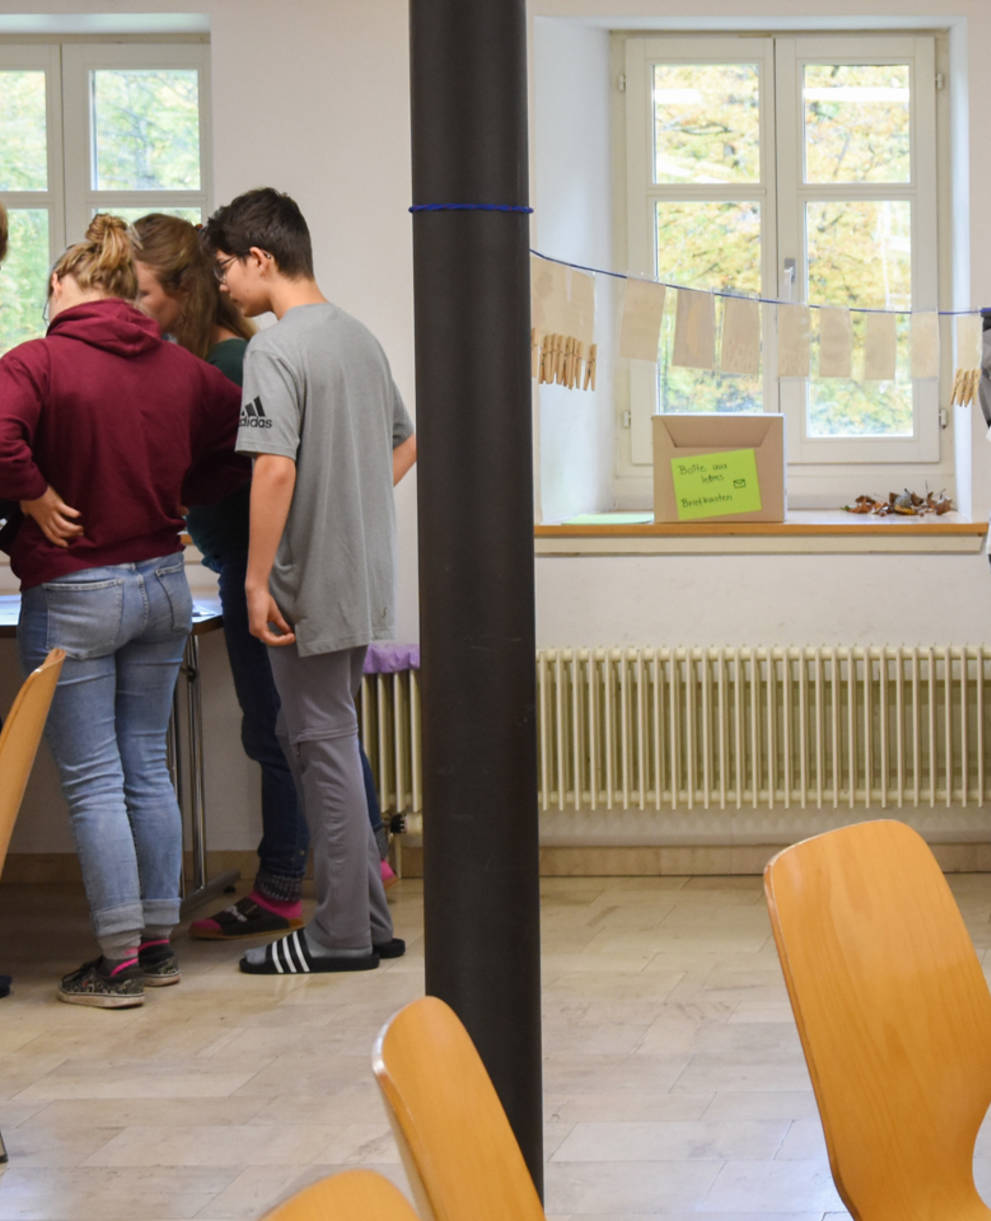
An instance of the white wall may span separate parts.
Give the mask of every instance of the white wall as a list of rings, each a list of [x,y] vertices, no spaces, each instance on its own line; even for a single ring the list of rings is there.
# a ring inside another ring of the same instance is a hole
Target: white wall
[[[217,201],[255,184],[270,183],[297,195],[312,225],[319,277],[327,292],[370,324],[388,351],[401,389],[413,407],[407,6],[405,0],[295,0],[282,11],[267,0],[208,0],[200,6],[211,24]],[[983,640],[991,606],[991,579],[981,556],[813,556],[538,558],[538,641],[549,646],[612,643],[938,642]],[[696,29],[753,25],[779,29],[804,18],[834,29],[857,20],[944,28],[955,22],[954,44],[974,85],[965,101],[974,134],[986,129],[983,81],[991,48],[991,4],[986,0],[947,0],[940,12],[931,0],[873,0],[870,19],[862,18],[862,0],[762,0],[760,22],[731,0],[533,0],[534,101],[540,110],[533,134],[535,234],[545,252],[608,267],[608,159],[596,160],[608,137],[594,102],[608,86],[603,49],[609,24],[654,29],[665,23]],[[211,846],[251,848],[258,839],[253,777],[238,745],[235,713],[217,640],[206,646]],[[550,458],[549,434],[570,430],[594,482],[601,477],[601,425],[611,408],[600,390],[594,420],[575,392],[562,404],[545,397],[542,491],[546,504],[576,504],[581,496]],[[980,144],[957,149],[968,173],[953,173],[969,194],[954,205],[967,214],[968,268],[975,295],[991,296],[991,227],[985,222],[991,193],[991,163]],[[417,633],[415,473],[397,491],[401,560],[399,635],[412,640]],[[41,851],[58,847],[62,818],[45,791],[25,809],[14,850]],[[991,446],[973,450],[974,514],[983,518],[991,505]],[[84,13],[94,5],[77,0],[3,0],[0,12]],[[186,11],[189,0],[103,1],[102,9],[114,13]],[[567,110],[546,83],[561,80],[575,103],[575,123],[566,125]],[[568,171],[583,160],[594,167],[583,183]],[[566,148],[547,139],[569,128]],[[603,186],[587,196],[589,181]]]
[[[535,208],[532,237],[535,248],[571,262],[597,267],[611,267],[612,237],[609,120],[609,37],[606,31],[570,23],[537,21],[532,26],[533,200]],[[610,393],[612,379],[610,322],[616,312],[612,304],[614,284],[600,275],[597,280],[597,391],[570,391],[558,386],[542,386],[534,396],[539,497],[538,520],[553,521],[610,507],[614,424]]]

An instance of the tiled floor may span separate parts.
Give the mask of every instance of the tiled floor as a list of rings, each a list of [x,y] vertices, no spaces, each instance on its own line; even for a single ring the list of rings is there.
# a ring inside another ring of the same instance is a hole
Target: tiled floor
[[[368,1062],[374,1035],[394,1010],[423,991],[421,889],[409,880],[394,891],[397,929],[411,944],[408,955],[365,975],[302,979],[245,977],[235,972],[236,947],[178,939],[185,978],[179,987],[152,991],[143,1009],[109,1012],[57,1004],[53,998],[53,979],[91,952],[80,895],[38,888],[0,887],[1,967],[15,974],[15,992],[0,1003],[0,1125],[12,1160],[0,1178],[0,1221],[166,1221],[252,1218],[304,1183],[344,1166],[372,1166],[405,1184]],[[546,1209],[553,1221],[629,1221],[657,1214],[669,1221],[811,1221],[846,1217],[832,1181],[756,878],[546,879],[543,890]],[[951,880],[980,953],[991,947],[991,875],[963,875]],[[991,1188],[991,1142],[981,1139],[977,1162],[978,1184]]]

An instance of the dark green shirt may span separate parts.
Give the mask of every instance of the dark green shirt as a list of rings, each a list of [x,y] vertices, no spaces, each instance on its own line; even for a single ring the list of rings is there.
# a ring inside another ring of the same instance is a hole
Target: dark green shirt
[[[249,534],[249,508],[250,484],[216,504],[191,508],[187,517],[187,528],[195,544],[202,554],[204,565],[218,573],[223,563],[247,555]],[[242,385],[244,353],[248,342],[239,338],[222,341],[211,348],[206,357],[207,362],[213,365],[238,386]]]

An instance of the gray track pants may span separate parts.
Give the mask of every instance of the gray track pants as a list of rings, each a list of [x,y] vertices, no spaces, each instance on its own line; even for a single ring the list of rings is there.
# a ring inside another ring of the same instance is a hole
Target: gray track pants
[[[385,944],[394,932],[382,882],[378,849],[369,821],[358,746],[358,727],[354,699],[360,684],[366,647],[301,657],[294,645],[269,648],[272,671],[282,704],[276,731],[296,781],[310,833],[318,907],[308,929],[319,944],[329,949],[367,952],[372,944]]]

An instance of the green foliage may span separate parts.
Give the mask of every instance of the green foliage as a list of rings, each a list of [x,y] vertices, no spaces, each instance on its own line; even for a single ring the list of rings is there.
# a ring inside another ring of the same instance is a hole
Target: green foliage
[[[148,69],[114,70],[100,69],[92,74],[95,158],[93,187],[100,190],[199,189],[200,167],[197,73],[189,69]]]
[[[17,209],[10,212],[10,241],[8,258],[0,271],[0,353],[22,342],[43,335],[46,328],[43,312],[47,293],[49,259],[48,212],[43,209]]]
[[[90,91],[93,119],[93,187],[102,190],[156,190],[199,189],[200,183],[198,84],[194,69],[98,69],[91,74]],[[0,276],[0,353],[46,330],[43,314],[49,272],[55,253],[49,222],[48,196],[41,195],[38,207],[11,209],[9,254]],[[46,107],[45,72],[35,69],[0,72],[0,191],[47,191]],[[197,223],[201,218],[198,208],[170,208],[150,203],[144,206],[113,209],[130,221],[153,209],[171,212]]]
[[[656,206],[657,260],[660,279],[689,287],[759,294],[760,287],[760,206],[756,203],[693,202],[658,202]],[[761,411],[763,407],[761,379],[697,370],[672,365],[674,312],[670,305],[665,309],[658,360],[659,404],[663,412],[720,412]],[[721,318],[721,306],[717,310],[717,326]]]
[[[910,178],[910,77],[908,65],[809,65],[804,70],[805,128],[805,180],[810,183],[843,182],[908,182]]]
[[[911,309],[911,205],[904,201],[833,201],[810,203],[805,207],[809,274],[809,300],[819,304],[905,310]],[[885,383],[814,379],[809,383],[807,424],[810,436],[889,436],[912,435],[912,387],[908,365],[908,315],[899,318],[899,381]],[[862,351],[866,314],[853,314],[854,355]]]
[[[41,70],[3,70],[0,76],[0,190],[45,190],[47,185],[45,72]]]
[[[654,68],[654,108],[655,182],[668,184],[758,182],[760,177],[759,142],[759,72],[756,64],[657,64]]]

